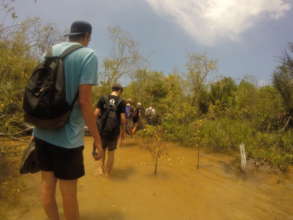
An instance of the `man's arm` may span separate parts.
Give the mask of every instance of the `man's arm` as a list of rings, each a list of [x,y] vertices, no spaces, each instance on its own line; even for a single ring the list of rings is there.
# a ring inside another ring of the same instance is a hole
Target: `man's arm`
[[[96,124],[96,119],[94,114],[92,113],[94,112],[93,109],[91,99],[92,94],[91,91],[92,85],[80,85],[79,90],[79,102],[85,123],[94,139],[95,145],[98,151],[102,152],[101,141],[101,140]]]
[[[126,118],[125,113],[121,113],[120,116],[121,125],[120,126],[120,138],[124,139],[125,135],[125,130],[126,132],[125,128],[126,130]]]
[[[101,112],[100,108],[96,108],[94,112],[94,115],[97,119],[97,117],[100,117],[101,113]]]

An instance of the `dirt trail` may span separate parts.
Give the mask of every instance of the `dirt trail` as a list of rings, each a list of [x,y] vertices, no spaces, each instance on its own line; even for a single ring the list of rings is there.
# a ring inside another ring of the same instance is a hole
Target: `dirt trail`
[[[231,160],[230,156],[216,155],[205,155],[201,157],[201,166],[199,170],[195,169],[194,150],[167,144],[168,152],[168,157],[163,158],[160,164],[158,176],[152,176],[153,164],[149,153],[139,147],[140,140],[130,140],[118,150],[114,172],[112,178],[107,178],[95,175],[97,163],[92,160],[90,153],[91,139],[86,137],[85,162],[87,175],[80,180],[79,193],[81,220],[197,220],[288,220],[293,219],[293,185],[292,170],[287,176],[265,175],[256,175],[246,178],[236,175],[228,166]],[[8,210],[10,217],[6,220],[46,220],[38,199],[37,191],[41,178],[37,175],[24,176],[28,189],[22,193],[22,207],[12,207]],[[58,193],[58,202],[61,208],[60,198]]]

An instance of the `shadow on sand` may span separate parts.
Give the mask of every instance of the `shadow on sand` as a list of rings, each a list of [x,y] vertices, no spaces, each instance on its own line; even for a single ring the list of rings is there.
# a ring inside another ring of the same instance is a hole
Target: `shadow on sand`
[[[122,148],[133,147],[138,146],[138,144],[134,142],[125,142],[127,143],[122,143],[121,146]]]
[[[246,173],[241,170],[239,165],[237,164],[238,160],[235,160],[231,162],[218,161],[218,162],[223,170],[225,174],[231,175],[240,179],[244,181],[247,180],[248,180],[248,176],[247,173]]]
[[[123,214],[119,211],[115,210],[111,211],[109,211],[99,212],[97,210],[97,213],[86,213],[81,215],[81,220],[124,220],[126,219]]]
[[[135,173],[135,169],[132,167],[128,167],[122,168],[116,167],[118,168],[114,168],[114,170],[113,170],[110,178],[114,180],[125,180],[129,178],[129,177]]]

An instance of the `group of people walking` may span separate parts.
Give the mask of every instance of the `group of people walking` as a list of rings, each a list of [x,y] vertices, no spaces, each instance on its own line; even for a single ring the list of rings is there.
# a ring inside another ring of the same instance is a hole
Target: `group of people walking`
[[[111,174],[113,167],[115,155],[114,153],[121,140],[127,135],[134,135],[141,125],[141,119],[144,114],[150,125],[155,111],[151,106],[144,111],[141,103],[134,104],[131,100],[124,101],[121,97],[124,88],[119,84],[112,85],[112,91],[99,98],[95,107],[92,107],[92,102],[91,91],[93,86],[98,84],[98,62],[95,52],[91,49],[88,46],[92,37],[92,27],[90,23],[83,21],[77,21],[72,23],[69,34],[67,34],[69,41],[58,43],[51,48],[44,59],[44,66],[48,65],[52,60],[58,58],[62,59],[62,68],[57,70],[62,72],[64,77],[55,77],[54,80],[59,80],[64,81],[64,96],[68,104],[66,118],[61,126],[57,126],[60,122],[61,118],[53,120],[53,116],[46,121],[51,127],[42,126],[42,120],[39,120],[35,117],[28,117],[32,121],[37,122],[33,131],[33,139],[35,143],[37,155],[41,172],[41,201],[48,218],[51,220],[60,220],[55,194],[58,181],[63,201],[64,216],[66,220],[79,220],[80,218],[77,196],[77,187],[78,179],[85,175],[83,154],[84,144],[84,126],[88,127],[89,132],[93,138],[93,147],[92,154],[94,159],[100,161],[99,172],[107,176]],[[39,88],[38,86],[41,79],[36,77],[39,71],[44,71],[43,65],[39,70],[32,75],[31,81],[35,79],[36,89],[31,89],[31,84],[28,88],[28,98],[24,100],[24,109],[30,109],[29,101],[52,95],[50,92],[44,92],[48,87],[48,83],[45,88]],[[53,90],[60,89],[60,84],[57,83]],[[57,110],[63,106],[58,103]],[[39,111],[38,114],[47,112],[46,108],[45,111]],[[55,68],[51,66],[48,68]]]
[[[143,108],[141,103],[139,101],[136,105],[136,106],[134,105],[131,99],[127,99],[129,100],[126,100],[126,120],[127,118],[126,125],[126,130],[127,134],[132,136],[133,135],[137,132],[138,129],[142,127]]]

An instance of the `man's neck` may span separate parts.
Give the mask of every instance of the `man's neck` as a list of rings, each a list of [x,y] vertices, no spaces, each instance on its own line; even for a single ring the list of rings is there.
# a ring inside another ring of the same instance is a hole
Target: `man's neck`
[[[117,96],[119,96],[118,92],[114,91],[112,91],[110,95]]]
[[[78,43],[86,47],[87,46],[85,42],[83,41],[75,41],[69,40],[69,42],[74,43]]]

